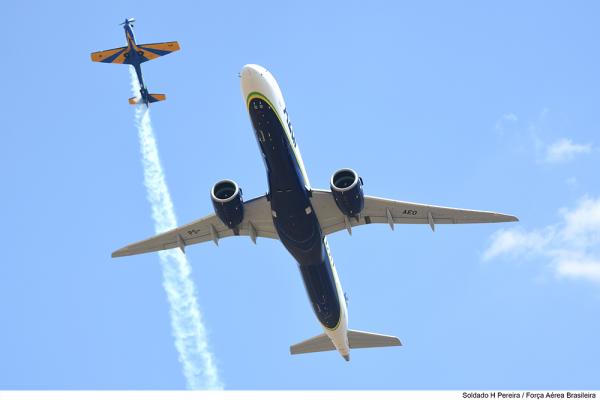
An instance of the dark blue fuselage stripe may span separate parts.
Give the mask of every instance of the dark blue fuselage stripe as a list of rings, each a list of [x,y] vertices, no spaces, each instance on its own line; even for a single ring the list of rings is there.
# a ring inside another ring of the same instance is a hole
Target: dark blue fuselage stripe
[[[305,186],[301,171],[282,124],[275,111],[267,101],[257,97],[249,101],[249,112],[257,140],[265,162],[269,187],[269,197],[274,214],[273,221],[282,243],[299,264],[299,268],[309,297],[315,313],[322,324],[332,330],[339,324],[341,310],[329,257],[326,252],[320,226],[310,203],[309,194]]]

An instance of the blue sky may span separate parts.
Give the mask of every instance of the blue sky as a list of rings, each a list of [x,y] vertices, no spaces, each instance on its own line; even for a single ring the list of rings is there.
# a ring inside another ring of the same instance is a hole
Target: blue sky
[[[600,190],[598,186],[600,79],[598,5],[591,2],[429,2],[425,3],[303,2],[292,5],[281,2],[58,2],[15,1],[5,4],[0,32],[6,42],[0,67],[4,79],[0,107],[3,144],[0,148],[2,239],[4,250],[0,283],[0,389],[177,389],[186,387],[174,345],[157,254],[111,260],[112,250],[154,234],[145,192],[126,66],[93,64],[88,53],[124,45],[124,35],[118,23],[128,16],[137,17],[136,34],[139,43],[178,40],[182,51],[143,65],[149,90],[169,95],[167,101],[151,107],[162,163],[181,224],[212,212],[208,189],[220,178],[235,178],[249,198],[266,192],[266,177],[240,93],[237,73],[244,64],[257,63],[269,68],[281,85],[312,185],[326,188],[332,171],[345,166],[358,170],[370,195],[449,206],[492,210],[518,215],[522,221],[514,225],[440,226],[433,235],[427,226],[369,226],[328,238],[344,289],[349,293],[350,328],[400,336],[405,346],[399,349],[356,350],[347,364],[335,352],[291,357],[288,346],[320,332],[294,262],[278,242],[238,238],[187,249],[199,300],[222,382],[230,389],[420,389],[511,388],[598,389],[600,346]]]

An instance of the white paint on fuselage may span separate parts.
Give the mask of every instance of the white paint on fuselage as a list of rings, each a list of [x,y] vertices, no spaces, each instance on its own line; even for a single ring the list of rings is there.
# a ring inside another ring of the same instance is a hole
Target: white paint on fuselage
[[[246,109],[248,111],[249,97],[252,93],[258,93],[267,99],[275,109],[274,111],[283,125],[286,135],[304,179],[305,186],[310,189],[309,181],[293,131],[287,113],[285,102],[281,91],[275,79],[270,72],[263,67],[253,64],[249,64],[244,66],[240,74],[241,80],[241,87]],[[332,257],[327,240],[324,236],[323,240],[332,270],[335,282],[338,299],[340,306],[340,321],[336,328],[332,330],[323,326],[324,331],[334,344],[337,349],[343,357],[349,356],[349,348],[347,334],[347,307],[343,290]]]
[[[349,347],[347,335],[348,318],[347,309],[347,305],[345,297],[331,253],[326,236],[323,240],[330,263],[335,282],[338,299],[340,306],[340,322],[336,330],[323,329],[330,338],[342,356],[349,356]]]
[[[241,87],[246,109],[248,111],[248,96],[252,93],[258,93],[263,96],[275,107],[274,111],[277,115],[282,124],[288,140],[302,174],[305,186],[310,190],[310,184],[299,149],[295,139],[292,126],[288,116],[284,99],[280,89],[275,79],[270,72],[263,67],[253,64],[249,64],[244,66],[240,74],[241,80]]]

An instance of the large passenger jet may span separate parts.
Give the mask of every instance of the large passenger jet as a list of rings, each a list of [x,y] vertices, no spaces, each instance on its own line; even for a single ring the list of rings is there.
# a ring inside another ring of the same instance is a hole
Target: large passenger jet
[[[400,340],[396,337],[347,329],[348,314],[346,300],[330,251],[326,236],[345,229],[351,234],[354,227],[376,223],[388,224],[393,230],[395,224],[426,224],[434,231],[436,224],[484,223],[518,221],[516,217],[499,213],[450,208],[365,196],[363,192],[363,181],[353,169],[344,168],[334,172],[330,181],[330,191],[311,188],[281,90],[270,72],[258,65],[245,65],[240,73],[242,94],[265,165],[269,190],[267,194],[244,202],[241,188],[232,180],[223,180],[216,183],[210,193],[215,213],[191,223],[115,251],[111,256],[118,257],[176,248],[184,251],[186,246],[211,241],[218,245],[219,240],[231,236],[248,236],[255,244],[258,237],[278,239],[297,262],[314,312],[323,329],[324,333],[289,347],[292,354],[337,350],[345,360],[349,361],[351,349],[373,347],[401,346]]]

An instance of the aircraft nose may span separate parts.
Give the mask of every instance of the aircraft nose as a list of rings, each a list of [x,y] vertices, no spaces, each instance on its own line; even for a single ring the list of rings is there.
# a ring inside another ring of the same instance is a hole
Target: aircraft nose
[[[241,78],[244,79],[250,79],[254,78],[255,79],[259,77],[263,76],[266,71],[266,69],[265,68],[255,64],[246,64],[242,69],[240,73]]]
[[[242,69],[240,73],[241,82],[241,88],[245,100],[249,94],[253,92],[259,92],[265,95],[269,92],[272,86],[271,80],[272,80],[270,73],[263,67],[255,64],[247,64]]]

